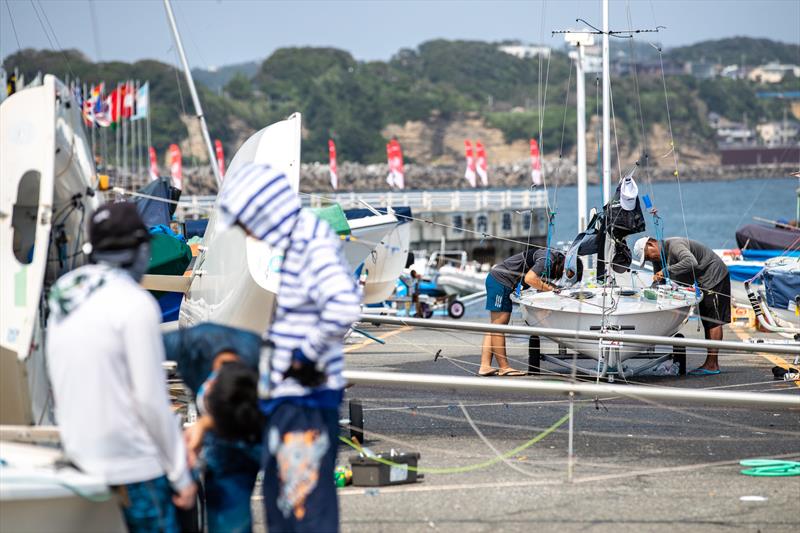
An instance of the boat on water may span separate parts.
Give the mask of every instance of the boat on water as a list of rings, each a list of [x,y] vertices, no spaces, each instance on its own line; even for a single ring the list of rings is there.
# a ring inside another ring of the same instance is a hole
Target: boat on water
[[[48,381],[45,366],[44,332],[47,325],[45,295],[49,286],[61,275],[85,263],[83,246],[88,239],[88,216],[99,204],[98,181],[79,106],[68,88],[52,75],[46,75],[40,85],[20,90],[0,103],[0,181],[3,185],[0,201],[0,291],[4,296],[0,301],[0,425],[0,531],[125,531],[122,515],[103,480],[80,472],[66,464],[58,447],[58,430],[53,427],[29,428],[34,425],[53,424]],[[36,437],[46,432],[47,438]]]
[[[747,283],[757,289],[765,277],[758,275],[769,265],[792,263],[792,259],[800,260],[800,231],[795,220],[792,224],[778,221],[769,221],[757,218],[763,224],[749,224],[737,229],[735,235],[738,249],[714,250],[725,262],[730,274],[732,295],[737,305],[744,307],[751,306],[749,291],[744,284]],[[800,218],[800,187],[797,187],[797,213]],[[783,310],[778,310],[777,313],[783,314]]]

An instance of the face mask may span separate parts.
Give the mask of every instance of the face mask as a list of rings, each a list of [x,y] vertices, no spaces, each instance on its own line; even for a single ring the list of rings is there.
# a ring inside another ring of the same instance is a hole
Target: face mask
[[[149,265],[150,257],[150,244],[146,242],[141,244],[136,249],[129,249],[105,251],[97,251],[93,252],[92,257],[93,262],[125,270],[136,282],[140,281],[146,272]]]
[[[151,254],[150,253],[150,244],[146,242],[142,244],[138,247],[132,264],[124,267],[134,280],[138,283],[146,272],[149,266]]]

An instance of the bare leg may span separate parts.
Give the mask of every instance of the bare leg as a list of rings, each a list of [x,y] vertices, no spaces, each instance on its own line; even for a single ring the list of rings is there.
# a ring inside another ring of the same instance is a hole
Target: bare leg
[[[490,334],[488,333],[484,335],[482,345],[480,373],[486,373],[492,370],[491,364],[493,355],[497,358],[498,364],[501,369],[508,367],[508,362],[506,357],[505,342],[505,338],[503,334]],[[508,312],[496,312],[492,311],[490,314],[490,320],[492,324],[502,324],[504,325],[509,323],[511,314]]]
[[[718,355],[718,350],[715,348],[707,348],[707,359],[700,368],[714,371],[719,370]],[[711,328],[705,329],[705,339],[712,340],[718,341],[723,339],[723,325],[719,325]]]

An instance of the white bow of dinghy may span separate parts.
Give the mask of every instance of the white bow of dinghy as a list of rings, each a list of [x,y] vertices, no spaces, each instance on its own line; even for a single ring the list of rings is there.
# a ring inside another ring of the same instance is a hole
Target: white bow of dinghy
[[[211,321],[253,331],[260,334],[265,331],[272,318],[274,299],[279,283],[279,270],[283,250],[274,250],[262,241],[247,237],[240,228],[234,227],[221,232],[216,231],[216,210],[211,216],[186,294],[180,310],[180,325],[186,326],[206,321]],[[269,163],[284,170],[294,191],[299,191],[301,135],[301,113],[295,113],[286,120],[270,125],[251,136],[237,152],[228,168],[228,175],[247,163]]]

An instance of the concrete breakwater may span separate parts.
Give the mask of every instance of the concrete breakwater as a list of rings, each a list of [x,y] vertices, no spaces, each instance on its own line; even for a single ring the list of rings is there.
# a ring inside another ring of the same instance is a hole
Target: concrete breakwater
[[[679,166],[678,174],[681,181],[732,181],[745,178],[771,178],[786,177],[800,168],[800,162],[791,164],[724,166]],[[435,166],[407,164],[405,168],[405,180],[407,189],[468,189],[469,185],[463,176],[465,170],[460,166]],[[388,190],[386,179],[388,172],[388,164],[361,164],[345,162],[339,164],[339,190]],[[524,163],[493,166],[489,167],[489,187],[516,188],[529,186],[531,182],[529,165]],[[323,192],[331,190],[328,164],[310,163],[301,166],[301,190]],[[204,167],[184,168],[184,194],[195,195],[215,194],[216,190],[211,173]],[[561,162],[545,160],[543,171],[548,186],[575,185],[577,178],[576,165],[571,162]],[[674,170],[663,166],[639,169],[638,180],[671,181],[675,179]],[[588,174],[589,183],[599,183],[596,168],[590,167]],[[620,169],[614,168],[611,176],[617,176]]]

